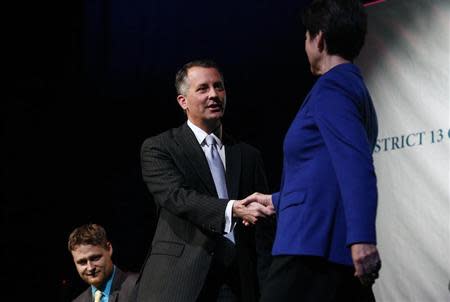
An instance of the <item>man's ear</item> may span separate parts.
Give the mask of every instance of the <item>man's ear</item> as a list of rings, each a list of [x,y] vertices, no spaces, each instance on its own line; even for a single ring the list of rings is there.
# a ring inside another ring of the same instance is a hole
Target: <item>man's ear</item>
[[[112,245],[109,241],[107,244],[109,255],[112,256],[113,250]]]
[[[179,104],[182,108],[184,110],[188,109],[187,108],[187,101],[185,96],[180,94],[180,95],[177,96],[177,100]]]
[[[318,31],[320,32],[316,35],[315,39],[317,39],[316,44],[317,42],[317,46],[320,52],[323,52],[326,48],[326,43],[324,37],[324,35],[322,31]]]

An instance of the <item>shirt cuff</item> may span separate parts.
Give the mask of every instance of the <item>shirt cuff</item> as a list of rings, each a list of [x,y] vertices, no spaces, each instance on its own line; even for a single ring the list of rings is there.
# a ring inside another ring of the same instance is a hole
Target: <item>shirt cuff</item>
[[[233,231],[235,226],[236,222],[233,222],[232,215],[232,209],[233,205],[236,200],[230,200],[227,204],[227,206],[225,212],[225,222],[224,233],[227,234]]]

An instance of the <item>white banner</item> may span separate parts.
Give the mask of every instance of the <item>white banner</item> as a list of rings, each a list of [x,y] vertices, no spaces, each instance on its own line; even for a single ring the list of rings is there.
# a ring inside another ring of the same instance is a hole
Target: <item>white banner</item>
[[[378,244],[383,262],[383,266],[374,288],[377,301],[450,301],[450,104],[450,0],[392,0],[368,7],[369,31],[364,48],[357,62],[362,70],[377,111],[380,131],[374,158],[378,180],[379,200],[377,223]]]

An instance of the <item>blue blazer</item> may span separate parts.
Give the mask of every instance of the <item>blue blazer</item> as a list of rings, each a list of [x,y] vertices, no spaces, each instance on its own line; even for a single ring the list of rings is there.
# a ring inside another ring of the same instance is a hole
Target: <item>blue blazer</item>
[[[338,65],[320,77],[308,95],[286,134],[283,148],[284,156],[282,180],[280,190],[271,197],[277,212],[277,231],[272,253],[276,255],[312,255],[325,257],[329,261],[352,266],[351,252],[349,246],[354,243],[376,243],[375,221],[377,204],[377,190],[372,155],[378,131],[376,115],[371,98],[359,70],[355,65],[349,63]]]

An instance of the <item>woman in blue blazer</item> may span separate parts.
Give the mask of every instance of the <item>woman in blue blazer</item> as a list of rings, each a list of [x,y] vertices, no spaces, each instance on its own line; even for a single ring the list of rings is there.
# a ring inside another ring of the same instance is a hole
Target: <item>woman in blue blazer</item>
[[[248,200],[268,204],[273,203],[277,213],[277,230],[272,252],[275,257],[260,301],[373,301],[372,284],[377,277],[381,264],[376,246],[375,222],[377,205],[377,187],[372,155],[377,135],[377,118],[371,98],[358,68],[352,62],[363,46],[366,32],[367,16],[358,0],[314,0],[304,14],[303,19],[306,30],[305,48],[313,75],[321,75],[305,100],[287,132],[283,147],[284,154],[283,171],[280,191],[271,195],[255,193]]]

